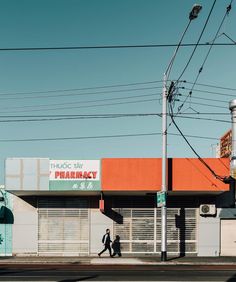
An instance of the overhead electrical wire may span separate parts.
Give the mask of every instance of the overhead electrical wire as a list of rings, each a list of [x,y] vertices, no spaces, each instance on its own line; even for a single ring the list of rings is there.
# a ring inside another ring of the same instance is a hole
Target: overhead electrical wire
[[[180,80],[184,74],[190,63],[192,59],[194,54],[195,54],[197,47],[198,47],[203,34],[206,28],[208,23],[213,10],[216,3],[216,0],[214,0],[214,1],[211,8],[209,13],[202,30],[196,44],[184,68],[179,76],[177,80],[177,82],[180,81]]]
[[[190,97],[193,99],[206,101],[210,101],[215,102],[227,104],[228,102],[229,101],[214,99],[209,98],[197,97]],[[189,95],[177,94],[181,96],[179,97],[186,97]]]
[[[188,140],[187,137],[188,136],[184,134],[175,121],[174,117],[173,110],[171,103],[172,102],[168,103],[169,107],[169,112],[172,122],[176,128],[179,133],[183,138],[188,145],[189,147],[192,151],[197,157],[202,164],[210,171],[215,178],[223,182],[225,178],[225,175],[224,177],[217,174],[206,162],[197,152]]]
[[[227,15],[228,17],[230,10],[231,12],[231,7],[233,0],[231,0],[229,5],[226,8],[226,10],[221,22],[219,26],[213,39],[212,43],[210,43],[210,46],[207,53],[206,53],[205,57],[201,66],[193,83],[189,93],[189,96],[191,96],[194,88],[198,80],[200,75],[202,72],[206,62],[209,56],[212,49],[214,43],[218,36],[224,22],[226,18]]]
[[[217,95],[222,96],[231,97],[235,97],[236,95],[223,93],[221,92],[216,92],[205,90],[198,89],[194,89],[195,92],[199,92],[202,93],[200,92],[204,93]],[[192,90],[189,88],[184,88],[184,89],[188,90]]]
[[[164,81],[160,80],[153,81],[141,82],[128,83],[126,84],[121,84],[107,85],[90,87],[76,88],[61,89],[33,91],[28,92],[26,91],[20,92],[0,93],[0,97],[5,96],[10,97],[8,96],[23,95],[41,94],[56,93],[65,92],[82,91],[100,89],[112,88],[123,87],[150,84],[161,83]],[[232,91],[236,91],[236,88],[223,87],[223,86],[216,85],[210,84],[196,83],[196,85],[202,86],[210,88],[213,88]],[[149,87],[147,88],[117,89],[119,92],[132,91],[141,90],[156,89],[156,87]],[[207,91],[209,92],[207,92],[203,90],[195,89],[195,91],[200,91],[208,93],[226,95],[228,94],[220,93]],[[193,82],[185,81],[180,81],[187,84],[193,84]],[[40,96],[37,98],[46,98],[51,96]],[[95,92],[91,92],[93,94],[100,94],[100,93]],[[114,93],[111,91],[107,91],[109,92],[105,92],[106,93]],[[184,89],[190,90],[190,88],[183,87],[186,88]],[[105,91],[101,91],[101,94],[102,94]],[[58,95],[54,96],[51,97],[58,97]],[[15,97],[11,99],[15,99],[18,97]],[[157,87],[160,88],[162,87]]]
[[[170,93],[171,97],[168,101],[169,115],[170,113],[171,120],[175,127],[179,133],[183,138],[189,147],[192,151],[198,158],[201,163],[210,171],[215,178],[223,182],[227,178],[219,175],[206,163],[194,148],[188,140],[186,135],[185,135],[177,124],[175,120],[176,116],[174,113],[172,103],[173,105],[173,96],[172,98],[173,93]],[[234,0],[231,0],[230,5],[227,7],[226,12],[223,18],[211,45],[206,55],[202,65],[194,82],[193,83],[189,93],[181,105],[178,109],[177,115],[178,115],[189,96],[191,96],[200,74],[209,55],[213,45],[215,41],[226,17],[231,9],[231,5],[233,1]],[[183,71],[179,77],[180,78],[176,81],[178,82],[187,68],[189,61],[188,62]],[[212,10],[215,4],[216,0],[215,0],[212,7]],[[215,105],[214,106],[215,107],[220,107]],[[210,14],[213,11],[211,10]],[[191,61],[191,57],[190,55],[190,59]],[[212,106],[214,105],[208,105]]]
[[[221,33],[226,37],[232,42],[235,44],[236,44],[236,41],[234,40],[229,36],[225,33]]]
[[[37,122],[58,121],[76,120],[95,119],[112,119],[121,118],[125,118],[152,117],[162,117],[161,113],[157,113],[155,114],[137,114],[109,115],[100,115],[90,116],[84,115],[77,116],[75,115],[67,116],[43,117],[31,116],[33,117],[23,118],[21,117],[16,119],[16,117],[7,118],[1,119],[1,116],[0,119],[0,123],[14,123]],[[196,117],[178,115],[177,117],[179,118],[186,119],[198,120],[215,122],[230,123],[232,123],[231,122],[227,120],[208,118]]]
[[[2,101],[3,100],[18,100],[33,99],[37,99],[41,98],[46,99],[51,98],[68,97],[66,98],[73,96],[85,96],[103,94],[115,93],[126,92],[130,92],[148,90],[159,89],[163,88],[161,86],[158,86],[154,87],[148,87],[138,88],[126,89],[108,90],[102,91],[88,92],[76,93],[58,94],[50,95],[44,96],[46,95],[40,96],[42,95],[37,95],[30,97],[20,96],[20,94],[17,94],[21,97],[13,97],[1,98]],[[3,94],[4,96],[8,96],[8,94]],[[11,95],[13,95],[12,93]],[[1,97],[1,94],[0,96]]]
[[[66,117],[75,117],[88,118],[92,117],[96,118],[103,117],[110,117],[116,116],[114,117],[127,116],[162,116],[162,113],[111,113],[109,114],[51,114],[31,115],[0,115],[0,119],[11,118],[43,118]],[[183,112],[184,113],[180,113],[180,115],[223,115],[231,116],[230,115],[229,113],[215,112],[199,112],[197,113],[193,112],[189,113]]]
[[[120,87],[135,86],[149,84],[162,83],[162,80],[155,80],[153,81],[142,82],[138,82],[123,84],[116,84],[99,86],[87,87],[77,88],[59,89],[50,90],[40,91],[21,92],[0,93],[0,96],[19,95],[25,95],[49,93],[71,92],[74,91],[82,91],[98,89],[115,88]],[[139,88],[135,88],[133,89],[137,89]],[[125,89],[124,90],[125,92]]]
[[[33,108],[34,109],[43,107],[60,106],[82,104],[87,104],[99,102],[110,101],[121,100],[138,98],[145,97],[149,97],[161,95],[161,94],[156,93],[154,94],[135,95],[133,96],[119,97],[109,98],[92,100],[80,101],[76,101],[64,103],[43,104],[31,105],[17,106],[9,107],[5,107],[4,105],[4,110],[15,109]],[[194,99],[200,100],[217,102],[222,103],[229,103],[226,101],[220,100],[207,98],[199,97],[191,97]],[[188,96],[181,94],[177,94],[182,97],[186,97]]]
[[[99,104],[91,105],[78,106],[62,107],[49,108],[39,109],[36,108],[28,110],[13,110],[15,111],[7,110],[8,111],[1,110],[2,113],[20,113],[35,112],[50,111],[67,110],[83,108],[83,109],[88,108],[95,108],[109,106],[123,105],[139,103],[154,102],[158,102],[159,99],[143,99],[145,100],[128,101],[124,102],[112,103]],[[210,107],[225,109],[229,109],[226,107],[216,105],[208,104],[204,103],[192,102],[192,104]],[[182,102],[182,100],[178,100],[181,102]]]
[[[4,107],[4,109],[17,109],[32,108],[37,109],[43,107],[60,106],[71,105],[75,105],[95,103],[99,102],[110,101],[121,100],[138,98],[145,97],[151,97],[156,96],[156,97],[160,94],[154,93],[156,94],[133,95],[135,96],[119,97],[110,98],[91,100],[82,101],[78,101],[63,103],[44,104],[31,105],[19,106],[8,107]]]
[[[203,103],[193,102],[190,103],[192,104],[204,106],[218,108],[224,109],[228,109],[228,107],[226,107],[215,105]],[[179,108],[177,113],[175,113],[175,117],[180,113]],[[183,100],[179,100],[181,102],[185,102]]]
[[[62,137],[42,138],[36,138],[8,139],[0,139],[0,141],[1,143],[6,142],[6,143],[15,142],[32,142],[51,141],[62,141],[75,140],[94,139],[114,138],[132,137],[136,137],[149,136],[161,135],[161,133],[159,132],[155,132],[153,133],[146,133],[128,134],[108,135],[92,136],[88,136],[68,137]],[[218,138],[216,138],[208,136],[190,135],[186,135],[187,137],[192,138],[207,140],[218,140]],[[176,136],[180,136],[180,134],[172,133],[168,133],[171,135]]]
[[[203,27],[201,32],[199,36],[196,44],[186,64],[181,73],[178,77],[179,78],[175,81],[174,85],[178,85],[181,79],[188,67],[198,47],[203,34],[206,28],[212,13],[215,5],[216,4],[216,0],[214,0],[214,1],[209,12],[206,20]],[[188,98],[188,96],[187,96],[182,103],[178,108],[178,113],[177,111],[176,116],[178,115],[178,114],[181,110],[186,102]],[[173,123],[171,122],[168,127],[168,130],[171,125]]]
[[[54,121],[70,120],[87,119],[109,119],[122,118],[141,117],[146,117],[157,116],[161,117],[161,114],[156,113],[156,114],[151,113],[149,114],[120,114],[100,115],[63,115],[56,117],[58,116],[44,116],[46,117],[40,116],[42,117],[34,116],[28,116],[27,118],[23,118],[21,117],[17,119],[12,119],[16,117],[11,116],[11,119],[3,118],[2,121],[0,116],[0,123],[22,122],[29,122]]]
[[[154,102],[158,102],[158,99],[143,99],[145,100],[140,100],[124,102],[114,103],[101,104],[82,106],[78,106],[62,107],[43,109],[22,110],[7,111],[1,110],[2,113],[20,113],[33,112],[50,111],[67,110],[83,108],[83,109],[88,108],[93,108],[109,106],[124,105],[138,103]]]
[[[214,37],[213,41],[210,45],[210,47],[199,70],[194,82],[193,83],[191,89],[189,89],[189,93],[186,97],[185,99],[182,103],[178,108],[178,112],[181,111],[181,110],[189,97],[191,97],[192,93],[193,90],[197,82],[200,75],[207,60],[217,37],[222,26],[224,22],[226,17],[229,13],[231,9],[231,5],[233,1],[234,0],[231,0],[230,4],[227,6],[226,11],[220,24]],[[179,79],[177,80],[177,84],[178,82],[187,68],[188,64],[189,63],[190,63],[192,56],[190,56],[190,59],[187,64],[183,71],[179,77]],[[216,0],[213,3],[212,8],[209,14],[208,19],[209,21],[209,17],[213,9],[216,2]],[[178,113],[177,114],[178,116]]]
[[[223,86],[216,85],[210,84],[196,83],[196,85],[201,86],[207,87],[210,88],[222,89],[223,90],[236,91],[236,88],[223,87]],[[195,82],[183,81],[182,80],[183,83],[192,84]],[[195,88],[195,91],[199,91],[201,90],[196,90]],[[216,92],[211,92],[214,93]]]
[[[231,125],[231,121],[227,120],[218,119],[206,118],[196,117],[184,116],[178,115],[177,118],[188,119],[196,120],[209,121],[215,122],[230,123]]]
[[[11,51],[15,52],[20,51],[50,51],[71,50],[79,50],[100,49],[122,49],[143,48],[161,48],[172,47],[176,47],[179,45],[177,44],[135,44],[133,45],[105,45],[85,46],[61,46],[55,47],[57,46],[51,47],[12,47],[0,48],[0,52],[7,52]],[[235,46],[236,44],[232,42],[233,43],[214,43],[214,46]],[[179,46],[181,47],[191,47],[196,46],[196,43],[184,43]],[[198,46],[209,46],[209,42],[204,42],[206,43],[198,43],[197,47]]]

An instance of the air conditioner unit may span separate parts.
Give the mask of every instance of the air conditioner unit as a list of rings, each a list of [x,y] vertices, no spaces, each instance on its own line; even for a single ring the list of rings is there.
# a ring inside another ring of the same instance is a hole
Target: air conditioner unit
[[[216,206],[213,204],[203,204],[201,205],[200,206],[200,210],[199,208],[200,215],[206,216],[211,215],[215,215],[216,213]]]

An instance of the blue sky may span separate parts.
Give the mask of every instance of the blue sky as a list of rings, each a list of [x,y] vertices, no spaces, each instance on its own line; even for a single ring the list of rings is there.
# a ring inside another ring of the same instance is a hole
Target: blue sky
[[[11,115],[100,114],[129,113],[161,113],[161,83],[119,86],[124,84],[160,81],[174,51],[174,47],[162,48],[64,50],[42,51],[0,51],[0,80],[1,116]],[[158,0],[38,0],[0,0],[0,48],[118,45],[153,44],[176,44],[188,22],[188,14],[195,1],[185,0],[168,1]],[[78,140],[29,142],[0,142],[0,174],[3,182],[4,160],[8,157],[48,157],[52,159],[98,159],[104,157],[161,157],[161,135],[156,135],[115,138],[85,139]],[[1,133],[0,140],[7,139],[15,140],[19,139],[121,135],[156,133],[161,132],[161,118],[152,116],[109,119],[92,119],[31,122],[0,123]],[[235,46],[214,46],[198,81],[200,83],[235,88],[235,69],[236,63]],[[186,113],[193,113],[187,108],[190,106],[199,112],[228,113],[224,116],[210,115],[206,117],[229,120],[228,102],[233,98],[234,91],[206,87],[197,85],[195,89],[220,93],[225,95],[193,91],[192,101],[185,104]],[[185,119],[175,119],[185,134],[218,138],[230,127],[230,123]],[[230,1],[218,0],[202,38],[202,44],[212,40]],[[198,19],[193,21],[183,43],[196,43],[205,22],[213,1],[198,1],[203,7]],[[190,157],[194,156],[180,136],[168,136],[168,156],[173,157]],[[207,47],[199,47],[182,79],[190,82],[194,80],[207,52]],[[176,79],[184,67],[193,48],[181,47],[177,56],[170,78]],[[191,143],[202,157],[212,157],[212,144],[216,144],[217,140],[190,138]],[[234,1],[232,10],[223,25],[220,33],[225,33],[236,41],[236,10]],[[111,88],[92,89],[85,91],[79,90],[60,92],[60,90],[100,87],[105,85],[118,86]],[[231,43],[226,37],[220,36],[216,42]],[[193,103],[211,104],[218,107],[201,106]],[[178,133],[172,125],[169,129],[169,133]],[[188,90],[181,90],[181,94],[188,95]],[[121,103],[115,105],[97,106],[111,103]],[[132,103],[141,100],[153,100],[144,102]],[[39,91],[46,93],[31,93]],[[64,107],[68,109],[57,109]]]

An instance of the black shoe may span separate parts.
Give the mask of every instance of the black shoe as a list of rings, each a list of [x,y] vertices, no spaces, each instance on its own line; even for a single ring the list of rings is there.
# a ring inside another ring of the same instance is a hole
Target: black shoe
[[[99,258],[101,255],[102,254],[98,254]]]

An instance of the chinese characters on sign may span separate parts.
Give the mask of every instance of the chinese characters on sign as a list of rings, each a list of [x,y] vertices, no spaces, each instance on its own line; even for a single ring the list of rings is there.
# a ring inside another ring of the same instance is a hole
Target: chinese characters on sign
[[[231,155],[232,145],[232,131],[230,130],[228,131],[221,137],[220,142],[220,157],[222,158],[226,158],[230,156]]]
[[[93,191],[100,190],[100,160],[50,160],[50,173],[49,186],[49,190],[74,190],[89,191]]]

